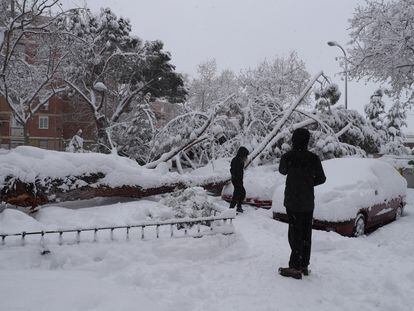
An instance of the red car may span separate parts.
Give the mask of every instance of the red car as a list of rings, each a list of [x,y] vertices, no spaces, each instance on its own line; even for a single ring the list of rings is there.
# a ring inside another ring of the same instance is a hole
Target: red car
[[[327,231],[333,231],[345,236],[355,236],[357,237],[374,230],[379,227],[395,220],[403,214],[403,209],[405,205],[404,197],[399,197],[384,203],[378,204],[368,208],[361,208],[355,216],[356,217],[343,221],[330,221],[315,219],[314,217],[312,228]],[[286,213],[284,213],[273,211],[273,219],[287,223],[288,221]]]

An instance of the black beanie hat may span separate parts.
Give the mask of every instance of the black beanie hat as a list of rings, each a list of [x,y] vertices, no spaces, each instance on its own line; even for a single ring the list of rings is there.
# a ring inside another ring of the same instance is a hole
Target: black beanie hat
[[[307,129],[303,128],[299,128],[294,131],[292,137],[292,141],[293,149],[300,150],[307,149],[310,138],[310,133]]]
[[[243,158],[248,156],[249,154],[249,152],[247,148],[243,146],[242,146],[238,149],[237,156],[237,157],[241,157]]]

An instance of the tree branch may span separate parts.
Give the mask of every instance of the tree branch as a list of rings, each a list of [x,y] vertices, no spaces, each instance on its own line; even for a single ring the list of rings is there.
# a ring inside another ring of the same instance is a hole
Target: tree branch
[[[155,168],[159,163],[167,161],[171,159],[177,154],[193,146],[195,142],[197,142],[200,138],[206,131],[211,124],[217,113],[220,108],[230,100],[234,98],[235,94],[232,94],[216,106],[213,110],[208,119],[200,129],[195,133],[195,137],[186,141],[183,145],[174,148],[168,152],[163,154],[160,158],[155,161],[146,164],[145,167],[148,168]]]
[[[262,143],[258,145],[258,146],[249,156],[246,165],[246,167],[250,165],[261,153],[269,144],[273,139],[279,132],[287,120],[296,108],[302,101],[311,89],[313,85],[319,77],[323,75],[323,72],[321,71],[312,78],[305,88],[301,93],[297,99],[286,111],[283,116],[278,122],[275,126],[273,130],[263,139]]]

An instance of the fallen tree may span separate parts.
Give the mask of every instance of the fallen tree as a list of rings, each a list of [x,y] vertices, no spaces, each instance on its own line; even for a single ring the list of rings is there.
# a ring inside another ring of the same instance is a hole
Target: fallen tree
[[[172,192],[190,187],[202,187],[208,191],[214,193],[220,193],[223,186],[227,183],[229,178],[227,176],[222,178],[208,179],[204,181],[200,182],[188,180],[169,184],[161,185],[157,187],[148,187],[137,185],[127,185],[116,187],[112,187],[101,185],[96,187],[93,182],[85,186],[75,187],[65,191],[60,188],[63,184],[61,179],[52,180],[46,185],[42,185],[29,183],[18,180],[13,180],[9,177],[10,182],[3,186],[1,197],[1,201],[7,203],[28,208],[28,212],[32,213],[37,211],[39,206],[45,204],[63,201],[71,201],[85,199],[91,199],[97,197],[121,197],[140,198]],[[102,174],[94,174],[94,176],[68,176],[67,178],[71,180],[76,184],[79,181],[84,181],[87,179],[94,180],[97,176],[106,177]]]
[[[193,173],[181,174],[168,172],[168,168],[147,169],[137,165],[135,161],[120,156],[92,153],[70,153],[44,150],[32,147],[22,146],[3,154],[0,160],[0,186],[1,202],[27,207],[29,212],[35,212],[37,206],[49,203],[82,199],[88,199],[96,197],[126,197],[139,198],[176,191],[190,187],[202,187],[211,192],[219,192],[230,176],[225,169],[212,172],[208,170],[197,170]]]
[[[195,169],[190,173],[185,173],[179,163],[179,157],[181,153],[186,156],[185,151],[206,139],[206,131],[211,125],[219,110],[233,98],[232,94],[218,105],[205,120],[202,125],[180,144],[162,155],[156,160],[142,167],[138,165],[135,161],[112,154],[108,155],[92,153],[77,154],[43,150],[30,147],[19,147],[3,156],[0,162],[0,189],[2,202],[28,207],[30,212],[35,212],[38,205],[60,201],[66,201],[99,197],[124,197],[141,198],[153,195],[161,194],[196,186],[218,193],[230,179],[228,164],[220,166],[218,170],[208,169]],[[286,137],[289,132],[295,129],[316,124],[336,139],[350,129],[350,123],[340,130],[337,134],[315,114],[296,110],[320,77],[325,78],[322,71],[312,78],[296,100],[284,112],[273,128],[262,140],[249,156],[246,167],[259,157],[264,150],[271,148]],[[177,163],[177,168],[181,174],[169,172],[166,162],[174,159]],[[292,115],[294,111],[305,116],[299,119]]]

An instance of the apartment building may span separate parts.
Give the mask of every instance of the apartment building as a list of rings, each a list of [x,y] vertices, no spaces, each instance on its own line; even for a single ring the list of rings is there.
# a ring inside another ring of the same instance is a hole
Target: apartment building
[[[76,99],[72,98],[70,99],[65,96],[54,97],[28,121],[27,128],[27,134],[29,139],[28,144],[36,147],[53,150],[64,150],[67,146],[69,141],[78,130],[82,129],[84,138],[86,144],[92,144],[95,140],[95,124],[92,116],[85,105]],[[9,149],[24,144],[24,137],[23,126],[17,122],[3,98],[0,97],[0,147]]]

